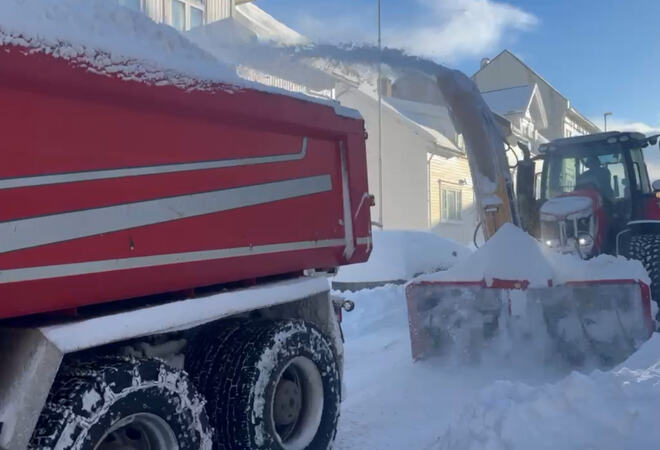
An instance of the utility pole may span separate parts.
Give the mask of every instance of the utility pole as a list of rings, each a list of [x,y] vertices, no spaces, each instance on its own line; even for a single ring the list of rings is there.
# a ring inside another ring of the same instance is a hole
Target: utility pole
[[[377,83],[378,97],[378,156],[379,190],[378,194],[379,214],[379,223],[382,229],[383,227],[383,180],[382,143],[382,72],[382,44],[381,21],[381,0],[378,0],[378,49],[379,53],[378,70],[378,79]]]
[[[607,129],[607,117],[613,115],[613,113],[611,112],[605,112],[604,115],[604,130],[606,133]]]

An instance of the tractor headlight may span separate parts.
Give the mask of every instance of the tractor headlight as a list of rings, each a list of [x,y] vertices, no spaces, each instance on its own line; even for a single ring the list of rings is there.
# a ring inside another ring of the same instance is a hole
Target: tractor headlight
[[[586,233],[579,233],[577,240],[577,248],[579,253],[582,258],[586,259],[590,254],[593,249],[594,243],[592,236]]]
[[[559,246],[559,240],[557,239],[549,239],[545,241],[545,243],[548,247],[553,248]]]

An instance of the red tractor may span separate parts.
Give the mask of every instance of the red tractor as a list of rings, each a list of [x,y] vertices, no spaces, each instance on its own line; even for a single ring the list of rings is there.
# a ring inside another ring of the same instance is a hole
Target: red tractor
[[[657,144],[658,136],[647,137],[641,133],[627,132],[607,132],[597,134],[556,140],[540,146],[538,156],[519,163],[517,175],[517,187],[520,213],[527,228],[548,246],[563,252],[576,252],[586,259],[601,254],[622,255],[642,261],[652,281],[651,290],[656,303],[660,301],[660,182],[650,183],[643,153],[643,148]],[[538,171],[539,162],[543,169]]]

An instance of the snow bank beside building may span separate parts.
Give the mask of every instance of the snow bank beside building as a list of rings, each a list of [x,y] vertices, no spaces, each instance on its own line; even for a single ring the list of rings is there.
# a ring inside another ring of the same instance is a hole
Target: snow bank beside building
[[[650,284],[650,280],[641,262],[604,254],[586,261],[576,255],[560,254],[547,248],[521,229],[510,224],[505,224],[495,235],[473,254],[447,271],[419,277],[415,281],[478,281],[485,280],[490,286],[494,280],[528,281],[531,287],[544,287],[551,283],[557,285],[572,281],[606,280],[627,279],[640,281]]]
[[[660,408],[660,335],[656,334],[640,350],[618,367],[608,372],[595,371],[590,376],[575,372],[558,383],[534,387],[518,382],[499,381],[483,391],[471,406],[467,407],[438,443],[436,448],[458,450],[488,449],[492,450],[561,449],[565,450],[592,449],[656,448],[660,439],[660,429],[656,424]]]
[[[374,231],[373,236],[374,249],[368,262],[349,266],[342,267],[332,282],[345,283],[372,283],[402,281],[408,280],[417,275],[424,273],[429,273],[448,269],[470,254],[470,250],[459,244],[432,233],[420,231]]]

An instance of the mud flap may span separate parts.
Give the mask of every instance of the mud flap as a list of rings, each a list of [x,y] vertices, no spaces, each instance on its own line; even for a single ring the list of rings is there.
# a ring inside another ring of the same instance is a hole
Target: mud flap
[[[455,352],[465,360],[471,361],[478,360],[484,344],[506,328],[519,327],[525,317],[516,313],[516,309],[526,309],[543,318],[533,322],[546,326],[547,330],[538,330],[549,335],[557,352],[573,365],[581,365],[594,356],[599,364],[610,366],[622,361],[650,337],[653,331],[653,322],[651,318],[649,288],[644,284],[628,280],[573,283],[560,286],[543,288],[526,288],[526,282],[512,282],[499,280],[488,286],[485,282],[414,282],[409,284],[406,290],[412,354],[415,360]],[[522,308],[515,303],[522,299],[525,304]]]

